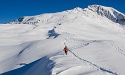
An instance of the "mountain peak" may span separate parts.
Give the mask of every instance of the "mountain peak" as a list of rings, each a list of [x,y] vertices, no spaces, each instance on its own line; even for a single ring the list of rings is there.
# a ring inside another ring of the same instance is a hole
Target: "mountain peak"
[[[111,7],[108,7],[100,5],[89,5],[87,9],[91,10],[93,12],[97,13],[99,15],[106,17],[114,22],[122,24],[125,24],[125,15],[122,13]]]
[[[113,7],[108,7],[100,5],[94,4],[95,5],[90,5],[87,7],[92,8],[99,8],[97,7],[104,8],[111,8]]]
[[[100,5],[90,5],[89,4],[88,9],[94,12],[96,12],[100,15],[108,14],[105,12],[111,13],[115,11],[116,12],[121,13],[119,12],[113,8],[112,7],[108,7]],[[113,14],[112,13],[112,15],[113,15]]]
[[[81,11],[83,11],[83,9],[79,7],[75,7],[77,8],[74,8],[74,10]]]
[[[68,12],[78,13],[79,12],[83,12],[83,9],[79,7],[77,7],[71,10],[68,10]]]

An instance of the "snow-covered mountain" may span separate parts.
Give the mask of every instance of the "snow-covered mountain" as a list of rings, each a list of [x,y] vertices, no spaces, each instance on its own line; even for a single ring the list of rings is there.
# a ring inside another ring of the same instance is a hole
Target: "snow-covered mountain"
[[[64,12],[50,13],[33,16],[25,16],[7,24],[1,24],[0,27],[0,75],[124,75],[125,73],[125,64],[124,66],[125,60],[125,45],[124,47],[125,42],[124,37],[125,39],[124,20],[124,14],[123,14],[112,8],[99,5],[92,5],[84,9],[78,7],[71,10],[63,11]],[[68,55],[65,55],[65,54],[63,50],[65,44],[68,46],[69,50]]]
[[[107,7],[99,5],[89,5],[91,6],[87,6],[89,7],[84,9],[78,7],[71,10],[66,11],[58,13],[46,14],[39,15],[35,16],[25,16],[18,19],[12,22],[9,23],[14,24],[37,24],[45,22],[52,22],[50,21],[54,22],[51,20],[56,19],[58,21],[62,20],[66,20],[65,16],[66,17],[69,17],[69,14],[78,13],[77,16],[79,15],[79,17],[81,17],[80,15],[84,16],[87,15],[91,15],[91,17],[97,18],[97,16],[104,17],[105,17],[112,21],[120,24],[125,25],[125,15],[122,13],[118,11],[111,7]],[[67,19],[72,19],[70,18],[69,18]],[[65,15],[62,15],[63,14]]]
[[[88,9],[98,14],[99,15],[104,16],[113,21],[114,22],[122,24],[125,24],[125,15],[122,13],[118,11],[111,7],[107,7],[98,5],[90,5],[92,6],[88,6]]]

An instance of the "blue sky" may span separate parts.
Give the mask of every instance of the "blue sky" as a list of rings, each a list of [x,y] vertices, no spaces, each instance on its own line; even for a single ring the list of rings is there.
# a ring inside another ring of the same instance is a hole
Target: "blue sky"
[[[125,0],[0,0],[0,23],[6,23],[14,20],[20,18],[18,17],[27,16],[31,16],[40,14],[45,13],[51,13],[58,12],[66,10],[68,10],[72,9],[76,7],[86,8],[89,5],[97,4],[100,5],[112,7],[123,13],[125,13]]]

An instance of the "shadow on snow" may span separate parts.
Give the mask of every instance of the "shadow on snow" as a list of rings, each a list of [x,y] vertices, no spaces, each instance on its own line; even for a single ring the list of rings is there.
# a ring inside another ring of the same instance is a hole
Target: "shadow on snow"
[[[0,75],[51,75],[51,70],[54,66],[54,63],[46,57],[44,57],[40,59],[33,62],[29,64],[25,64],[25,66],[11,71],[1,74]]]

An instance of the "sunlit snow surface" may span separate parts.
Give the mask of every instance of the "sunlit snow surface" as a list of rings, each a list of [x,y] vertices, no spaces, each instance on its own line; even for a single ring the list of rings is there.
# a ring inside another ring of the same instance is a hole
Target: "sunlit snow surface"
[[[39,18],[39,20],[35,19],[31,21],[35,21],[37,20],[37,23],[32,22],[32,24],[1,24],[0,27],[0,74],[3,75],[124,75],[125,73],[125,64],[124,66],[125,60],[125,33],[124,26],[121,25],[113,22],[107,18],[94,13],[89,11],[79,12],[83,10],[79,8],[77,8],[72,10],[56,13],[33,16]],[[65,55],[64,51],[63,53],[64,43],[68,46],[69,50],[68,55]]]

